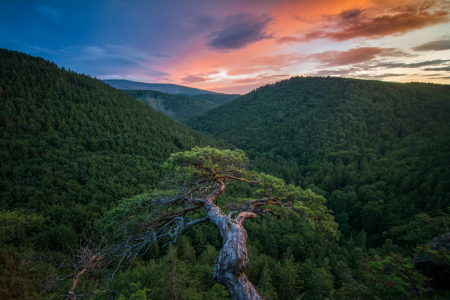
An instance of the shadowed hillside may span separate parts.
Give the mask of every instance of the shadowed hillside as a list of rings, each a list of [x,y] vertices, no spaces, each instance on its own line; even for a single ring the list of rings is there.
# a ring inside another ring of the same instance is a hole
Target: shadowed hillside
[[[261,87],[231,102],[189,120],[187,124],[191,127],[225,139],[248,153],[255,168],[282,178],[287,182],[311,189],[324,195],[328,200],[328,205],[334,212],[341,229],[345,235],[362,229],[369,234],[372,246],[383,240],[382,232],[394,226],[406,224],[416,213],[423,212],[436,216],[437,209],[444,209],[450,206],[450,90],[445,86],[414,83],[406,84],[338,78],[295,77],[275,84]]]
[[[146,105],[98,80],[61,69],[49,61],[13,51],[0,49],[0,145],[1,149],[0,194],[0,210],[21,208],[30,213],[34,212],[51,217],[51,221],[39,234],[39,242],[50,244],[53,250],[60,249],[79,232],[92,228],[93,222],[106,210],[114,206],[120,199],[141,193],[155,187],[160,178],[160,165],[171,153],[189,149],[196,145],[218,145],[215,141],[176,122]]]
[[[218,106],[219,104],[192,96],[178,95],[174,95],[156,91],[144,90],[121,90],[125,93],[152,107],[153,109],[162,113],[179,122],[184,123],[187,119]]]

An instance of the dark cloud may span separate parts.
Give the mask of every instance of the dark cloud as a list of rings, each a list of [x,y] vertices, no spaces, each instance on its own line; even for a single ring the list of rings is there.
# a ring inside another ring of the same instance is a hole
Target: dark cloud
[[[400,77],[409,75],[407,74],[402,74],[390,73],[387,73],[383,74],[358,74],[351,77],[365,79],[373,79],[378,80],[391,77]]]
[[[412,50],[417,51],[438,51],[449,50],[450,48],[450,39],[446,39],[444,40],[440,40],[428,42],[418,46],[412,48]]]
[[[345,24],[349,24],[350,23],[354,24],[358,23],[361,18],[361,17],[363,10],[359,9],[353,9],[351,10],[343,11],[339,14],[337,16],[341,23]]]
[[[447,66],[443,67],[429,68],[425,68],[422,70],[429,71],[445,71],[450,72],[450,66]]]
[[[450,61],[450,60],[446,60],[436,59],[438,60],[433,60],[425,61],[414,63],[406,63],[386,62],[380,62],[376,64],[376,67],[393,68],[417,68],[425,66],[438,65],[442,64],[446,62]]]
[[[265,15],[257,18],[247,14],[239,14],[228,19],[233,23],[218,31],[215,31],[206,37],[210,41],[206,44],[214,49],[221,50],[231,50],[243,48],[252,43],[265,39],[271,38],[271,35],[267,34],[266,29],[267,25],[273,20]]]
[[[373,75],[370,77],[377,78],[394,77],[399,77],[407,75],[408,74],[402,74],[388,73],[384,73],[386,74],[381,74]]]
[[[340,66],[347,65],[357,64],[370,61],[374,59],[379,56],[388,57],[386,56],[397,57],[407,57],[411,55],[403,51],[393,48],[365,47],[361,47],[359,48],[355,48],[344,51],[328,51],[316,54],[311,55],[306,58],[316,60],[324,64],[328,67]]]
[[[355,38],[362,38],[377,39],[388,35],[401,34],[411,31],[446,22],[449,20],[449,3],[445,1],[430,1],[419,4],[411,4],[398,6],[393,9],[380,11],[376,11],[376,8],[363,10],[355,9],[341,12],[340,14],[327,16],[323,18],[329,23],[320,29],[312,31],[300,37],[296,36],[286,36],[277,40],[281,43],[290,42],[303,42],[315,39],[323,38],[338,41],[343,41]]]
[[[359,70],[358,68],[344,68],[346,69],[332,70],[322,70],[312,73],[306,75],[315,76],[345,76],[349,75],[349,74]]]

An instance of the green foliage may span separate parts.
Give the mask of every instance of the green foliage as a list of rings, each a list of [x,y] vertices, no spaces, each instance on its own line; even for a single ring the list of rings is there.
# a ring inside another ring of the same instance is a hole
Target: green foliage
[[[239,97],[241,95],[237,94],[196,94],[195,97],[198,98],[219,104],[219,105],[224,104],[233,100]]]
[[[429,244],[424,244],[420,245],[417,245],[416,250],[418,254],[419,257],[424,257],[424,256],[430,259],[432,259],[443,264],[450,265],[450,252],[447,246],[447,249],[443,247],[441,247],[438,249],[432,249],[431,245]],[[447,243],[450,239],[449,236],[447,236]]]
[[[162,113],[179,122],[183,123],[188,119],[196,115],[204,112],[218,106],[217,103],[191,96],[179,95],[174,95],[156,91],[146,90],[121,90],[125,93],[148,105],[157,111]]]
[[[439,215],[435,217],[431,217],[424,213],[422,213],[415,215],[414,220],[410,222],[406,225],[394,227],[389,230],[389,232],[384,233],[395,237],[398,242],[411,246],[414,246],[418,244],[423,244],[444,233],[450,233],[450,214],[445,213],[441,210],[438,210]]]
[[[190,275],[188,265],[183,261],[178,259],[177,254],[177,249],[171,244],[169,247],[167,255],[163,259],[163,266],[164,266],[162,275],[162,287],[161,291],[164,299],[169,299],[174,300],[179,299],[181,300],[198,299],[197,291],[194,280]]]
[[[298,292],[300,288],[299,284],[302,282],[298,278],[297,270],[298,265],[294,263],[294,258],[289,248],[285,254],[283,265],[282,281],[280,287],[281,295],[281,299],[286,300],[291,300],[295,299]]]
[[[415,290],[415,292],[423,291],[425,290],[420,283],[427,279],[416,270],[410,258],[404,258],[399,254],[384,257],[383,259],[377,256],[374,257],[364,264],[365,276],[368,281],[367,285],[378,294],[381,299],[390,299],[399,297],[406,298],[415,298],[411,293],[411,285]]]
[[[187,124],[192,128],[207,132],[232,143],[247,153],[255,169],[267,173],[324,196],[328,201],[328,205],[335,213],[346,236],[352,231],[367,231],[369,246],[380,245],[383,240],[382,232],[392,227],[407,224],[415,214],[423,212],[435,217],[438,210],[450,206],[450,166],[448,158],[450,154],[450,90],[444,86],[412,83],[406,84],[339,78],[309,77],[295,77],[270,85],[266,85],[221,106],[189,120]]]
[[[439,210],[439,215],[436,217],[431,217],[423,213],[416,215],[414,220],[407,225],[391,228],[389,232],[384,233],[394,237],[399,244],[411,247],[419,257],[425,256],[445,264],[450,265],[449,236],[450,238],[450,215]],[[447,247],[439,247],[439,243],[435,240],[442,240],[442,245],[447,245]]]
[[[267,261],[262,270],[258,284],[256,287],[260,295],[265,299],[270,300],[274,300],[278,299],[276,291],[272,284],[271,273]]]
[[[146,288],[140,289],[141,285],[141,283],[137,282],[139,283],[131,283],[130,286],[131,291],[127,289],[124,289],[121,294],[118,300],[145,300],[149,299],[147,296],[150,291],[150,290]],[[123,295],[127,295],[126,297]]]
[[[239,178],[254,187],[247,194],[248,198],[240,197],[230,201],[225,200],[227,192],[220,196],[217,202],[224,211],[228,211],[229,204],[233,203],[241,205],[251,199],[257,199],[261,197],[271,197],[278,201],[288,202],[290,205],[272,205],[274,211],[278,211],[282,214],[288,214],[298,217],[316,231],[318,235],[332,239],[338,237],[337,225],[324,204],[325,198],[316,195],[310,190],[305,191],[292,185],[286,185],[282,180],[266,174],[246,170],[248,160],[243,151],[239,150],[221,150],[209,147],[202,148],[196,147],[190,151],[175,153],[170,156],[162,167],[165,172],[164,189],[148,194],[144,194],[123,200],[118,206],[106,214],[101,225],[109,237],[123,238],[127,235],[140,234],[149,230],[146,226],[142,227],[141,224],[149,224],[159,218],[168,218],[170,213],[180,211],[186,208],[196,196],[190,195],[191,200],[183,200],[190,191],[190,185],[195,183],[203,189],[200,197],[209,190],[214,188],[214,184],[210,184],[212,179],[220,178],[226,184],[231,184]],[[177,227],[182,226],[194,211],[191,210],[181,216],[182,225],[176,225]],[[169,230],[165,232],[171,234]]]
[[[110,290],[121,291],[121,295],[112,292],[96,296],[95,299],[134,299],[130,297],[138,299],[139,295],[148,297],[143,299],[161,300],[170,299],[195,299],[204,300],[215,299],[219,300],[226,299],[230,299],[228,293],[224,287],[214,281],[211,275],[215,260],[218,254],[217,250],[208,245],[203,253],[199,253],[200,259],[193,265],[191,265],[190,259],[185,259],[183,254],[177,248],[170,245],[165,255],[147,262],[136,262],[130,269],[120,272],[116,277],[109,288]],[[183,243],[188,243],[191,248],[189,241],[185,240]]]
[[[13,299],[44,299],[42,289],[37,285],[38,278],[40,274],[36,274],[35,270],[29,270],[23,262],[24,256],[15,251],[14,247],[0,243],[0,294],[2,298],[6,300]]]
[[[32,229],[39,229],[43,223],[50,218],[44,218],[35,214],[28,215],[24,214],[24,210],[19,211],[6,211],[0,212],[0,243],[13,243],[18,246],[21,245],[30,246],[27,239],[30,234]]]
[[[169,187],[202,175],[205,170],[196,166],[207,166],[219,170],[231,170],[251,181],[259,181],[258,187],[233,182],[216,202],[224,211],[253,197],[277,196],[295,198],[293,214],[274,207],[274,211],[286,213],[281,223],[258,218],[244,224],[248,234],[249,264],[245,272],[261,294],[268,299],[394,299],[411,298],[434,299],[434,292],[422,288],[423,276],[414,268],[408,255],[417,253],[400,247],[420,245],[413,250],[448,263],[448,251],[434,250],[424,242],[448,230],[448,214],[438,212],[449,205],[449,89],[437,85],[400,84],[333,78],[296,78],[261,88],[190,120],[190,125],[236,144],[247,152],[251,160],[240,150],[219,150],[214,148],[222,144],[177,123],[136,100],[90,77],[59,69],[54,63],[0,48],[0,200],[0,293],[4,299],[37,299],[48,298],[39,285],[47,271],[56,272],[55,266],[44,261],[31,261],[33,250],[54,251],[59,263],[69,257],[68,249],[83,231],[94,230],[94,224],[102,225],[109,238],[125,229],[131,230],[146,219],[142,208],[151,198],[170,197],[177,192]],[[223,240],[213,224],[202,224],[188,229],[173,247],[160,248],[156,242],[141,259],[118,273],[108,288],[118,291],[92,295],[93,299],[229,299],[228,292],[210,276]],[[196,97],[219,104],[234,95],[196,95]],[[101,277],[111,271],[106,268],[104,275],[80,278],[80,283],[98,283]],[[328,207],[333,210],[342,235],[338,243],[336,225],[325,205],[325,197]],[[382,232],[391,228],[390,233],[397,245],[388,239],[383,245]],[[155,189],[164,175],[164,191]],[[367,247],[376,244],[383,246],[375,251]],[[64,292],[71,282],[66,282],[59,287]],[[203,217],[201,213],[192,214],[193,219]]]
[[[0,104],[0,211],[24,209],[25,214],[35,214],[50,219],[41,230],[36,246],[42,249],[62,250],[79,233],[93,230],[93,224],[107,210],[113,208],[117,200],[139,194],[156,187],[161,175],[160,165],[171,153],[189,149],[196,145],[215,144],[212,139],[187,128],[134,99],[96,79],[59,68],[52,62],[0,48],[0,85],[5,89]]]

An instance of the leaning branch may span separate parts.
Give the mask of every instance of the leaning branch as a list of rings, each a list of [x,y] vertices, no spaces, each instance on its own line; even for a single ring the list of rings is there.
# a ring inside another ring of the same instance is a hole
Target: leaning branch
[[[210,219],[209,217],[205,217],[200,219],[194,220],[186,224],[179,234],[180,235],[188,228],[192,226],[193,226],[210,221]]]
[[[222,178],[237,180],[237,181],[241,181],[245,182],[249,184],[258,184],[258,181],[251,181],[244,178],[237,177],[229,175],[219,175],[221,176],[217,176],[216,179],[224,179]]]

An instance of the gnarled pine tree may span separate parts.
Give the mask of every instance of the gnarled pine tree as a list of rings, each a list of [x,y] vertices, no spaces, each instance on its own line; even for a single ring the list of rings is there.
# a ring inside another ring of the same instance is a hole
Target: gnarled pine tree
[[[221,150],[208,148],[194,148],[190,151],[172,154],[163,167],[166,173],[163,190],[150,198],[143,196],[124,201],[105,217],[106,228],[115,231],[122,239],[120,243],[116,243],[113,249],[119,259],[118,270],[129,263],[140,253],[144,253],[157,241],[172,243],[189,227],[208,222],[214,223],[223,238],[223,246],[217,259],[213,271],[213,277],[227,288],[233,299],[262,299],[243,271],[249,263],[246,246],[247,236],[243,223],[245,219],[254,219],[259,216],[274,219],[282,219],[286,212],[296,213],[321,234],[335,236],[337,225],[323,204],[324,198],[316,195],[309,190],[305,191],[291,185],[287,185],[281,180],[265,174],[248,170],[248,160],[242,150]],[[225,192],[227,185],[240,181],[255,187],[255,199],[244,199],[222,208],[217,205],[216,199]],[[204,209],[204,217],[192,219],[193,212]],[[223,209],[232,210],[226,216]]]

